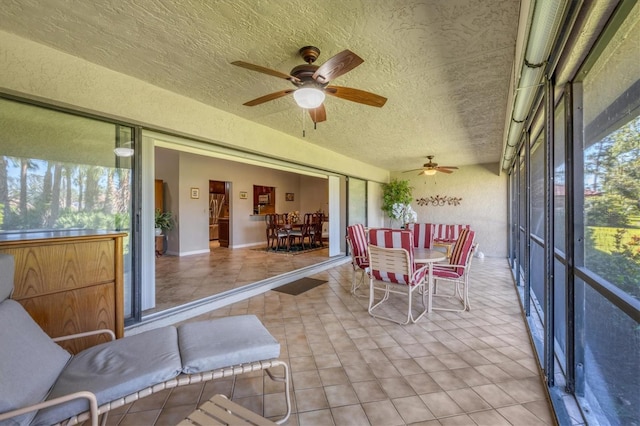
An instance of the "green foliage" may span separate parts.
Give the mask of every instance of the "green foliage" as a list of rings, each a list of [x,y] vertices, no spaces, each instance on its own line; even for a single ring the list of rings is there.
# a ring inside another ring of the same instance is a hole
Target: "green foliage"
[[[164,231],[173,229],[174,225],[173,213],[169,211],[163,212],[159,209],[156,209],[155,214],[155,227],[160,228]]]
[[[111,214],[106,214],[102,212],[79,212],[66,210],[60,215],[53,228],[60,229],[71,229],[76,228],[102,230],[111,230],[118,229],[116,226],[116,216]]]
[[[412,202],[412,187],[409,186],[409,180],[400,180],[394,179],[390,182],[382,185],[383,193],[383,201],[381,209],[391,218],[393,218],[393,205],[397,203],[408,205]]]
[[[629,223],[629,218],[635,207],[633,201],[630,199],[618,194],[607,194],[609,193],[598,196],[590,197],[585,200],[585,207],[587,226],[616,227],[626,227]]]
[[[130,218],[129,214],[125,213],[117,213],[114,215],[114,219],[115,229],[117,230],[121,230],[128,229],[130,226]]]
[[[587,232],[587,244],[585,252],[585,265],[590,269],[624,291],[635,297],[640,299],[640,285],[637,278],[640,274],[640,231],[636,230],[601,228],[588,227]]]

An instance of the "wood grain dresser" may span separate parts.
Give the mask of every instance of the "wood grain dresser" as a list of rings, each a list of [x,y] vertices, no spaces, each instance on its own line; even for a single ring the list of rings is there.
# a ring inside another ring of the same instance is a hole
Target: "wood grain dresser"
[[[57,231],[14,233],[0,234],[0,252],[13,255],[15,260],[14,292],[12,298],[21,303],[34,319],[50,337],[54,337],[106,328],[114,331],[119,339],[124,333],[123,278],[123,238],[127,234],[114,232],[81,230],[61,230]],[[93,336],[60,343],[63,347],[73,353],[107,340],[105,336]]]

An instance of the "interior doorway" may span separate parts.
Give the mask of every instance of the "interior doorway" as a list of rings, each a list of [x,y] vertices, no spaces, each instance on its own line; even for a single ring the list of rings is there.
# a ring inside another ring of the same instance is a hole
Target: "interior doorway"
[[[229,247],[229,235],[230,223],[229,204],[230,182],[211,180],[209,182],[209,236],[210,248],[221,247]]]

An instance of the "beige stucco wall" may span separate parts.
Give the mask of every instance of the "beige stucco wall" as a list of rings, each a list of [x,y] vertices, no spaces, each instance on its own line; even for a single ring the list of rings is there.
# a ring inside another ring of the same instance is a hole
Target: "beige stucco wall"
[[[36,98],[42,98],[45,102],[66,105],[85,111],[92,111],[104,116],[111,116],[130,122],[143,124],[159,130],[169,130],[202,139],[257,152],[335,172],[352,175],[357,171],[358,177],[376,181],[386,181],[389,175],[387,171],[335,153],[305,141],[251,122],[180,95],[25,39],[0,30],[0,91]]]
[[[408,180],[413,188],[413,201],[411,205],[418,214],[418,222],[456,224],[469,224],[476,233],[476,242],[480,243],[479,250],[489,257],[507,257],[507,184],[508,176],[504,174],[496,175],[497,163],[463,167],[449,175],[438,173],[434,176],[417,176],[418,172],[393,174],[399,179]],[[459,205],[434,206],[430,204],[425,206],[419,206],[415,200],[436,196],[462,198]]]

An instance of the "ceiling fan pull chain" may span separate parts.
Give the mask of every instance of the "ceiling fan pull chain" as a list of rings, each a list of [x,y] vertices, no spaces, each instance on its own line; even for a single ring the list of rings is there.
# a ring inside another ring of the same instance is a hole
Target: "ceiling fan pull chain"
[[[306,137],[305,126],[305,111],[306,110],[302,109],[302,131],[303,137]]]

